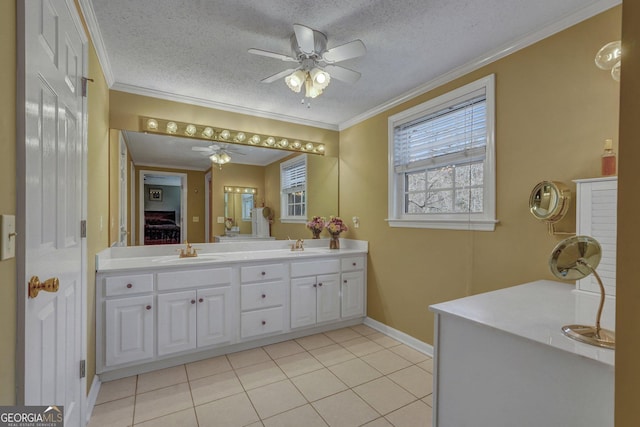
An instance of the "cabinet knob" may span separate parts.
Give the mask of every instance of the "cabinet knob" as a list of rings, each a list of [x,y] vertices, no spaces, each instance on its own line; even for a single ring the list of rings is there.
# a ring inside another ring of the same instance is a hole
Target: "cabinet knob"
[[[191,302],[191,304],[195,304],[196,303],[195,299],[192,299]]]
[[[324,284],[321,283],[319,283],[318,286],[320,287]]]
[[[130,289],[134,286],[130,283],[125,286],[129,289]]]
[[[261,296],[263,299],[266,298],[266,294],[262,294]]]
[[[267,272],[263,271],[261,273],[262,276],[266,275],[266,273]]]
[[[199,298],[198,302],[199,301],[201,303],[204,301],[203,298]]]
[[[317,286],[317,284],[313,284],[313,287],[316,288]]]
[[[343,283],[347,284],[349,282],[346,280],[347,279],[343,280]]]
[[[145,308],[147,309],[145,310],[151,310],[152,306],[151,308],[151,305],[147,305]]]
[[[355,267],[357,264],[356,262],[353,262],[352,265],[353,266]]]
[[[266,325],[266,321],[264,320],[260,323],[262,323],[262,325]]]

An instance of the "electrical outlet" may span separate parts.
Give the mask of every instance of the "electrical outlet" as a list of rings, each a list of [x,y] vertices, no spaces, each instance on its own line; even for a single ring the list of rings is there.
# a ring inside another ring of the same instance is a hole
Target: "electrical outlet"
[[[15,229],[15,215],[0,215],[0,260],[10,259],[15,257],[16,234]]]

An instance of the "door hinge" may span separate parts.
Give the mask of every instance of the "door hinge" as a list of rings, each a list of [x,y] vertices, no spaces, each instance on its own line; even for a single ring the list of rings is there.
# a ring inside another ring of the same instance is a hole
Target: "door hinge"
[[[80,363],[80,378],[84,378],[86,375],[86,360],[81,360]]]
[[[81,238],[86,238],[87,236],[86,220],[81,220],[80,229],[81,227]]]
[[[81,88],[82,96],[85,97],[87,96],[87,81],[94,82],[94,79],[83,77],[81,79]]]

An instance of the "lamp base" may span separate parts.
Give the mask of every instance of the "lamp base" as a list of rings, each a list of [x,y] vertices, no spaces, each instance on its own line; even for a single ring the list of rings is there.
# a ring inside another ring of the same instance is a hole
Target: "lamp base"
[[[584,343],[604,348],[615,349],[615,332],[601,328],[597,334],[595,326],[577,325],[573,325],[566,325],[562,327],[562,332],[568,337]]]

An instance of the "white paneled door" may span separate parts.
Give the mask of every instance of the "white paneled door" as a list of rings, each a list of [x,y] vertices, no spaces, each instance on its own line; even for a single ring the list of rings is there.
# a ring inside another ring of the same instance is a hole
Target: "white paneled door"
[[[24,373],[20,371],[18,401],[28,405],[64,405],[66,427],[83,425],[86,380],[81,377],[82,358],[85,352],[84,273],[86,242],[81,233],[81,221],[85,215],[84,187],[85,141],[85,109],[82,91],[87,42],[73,0],[26,0],[18,2],[19,44],[19,100],[24,102],[24,112],[19,112],[19,134],[25,138],[18,149],[18,220],[21,225],[18,278],[25,286],[23,317],[19,333],[24,332]],[[36,276],[45,288],[34,295],[26,283],[37,284]]]

